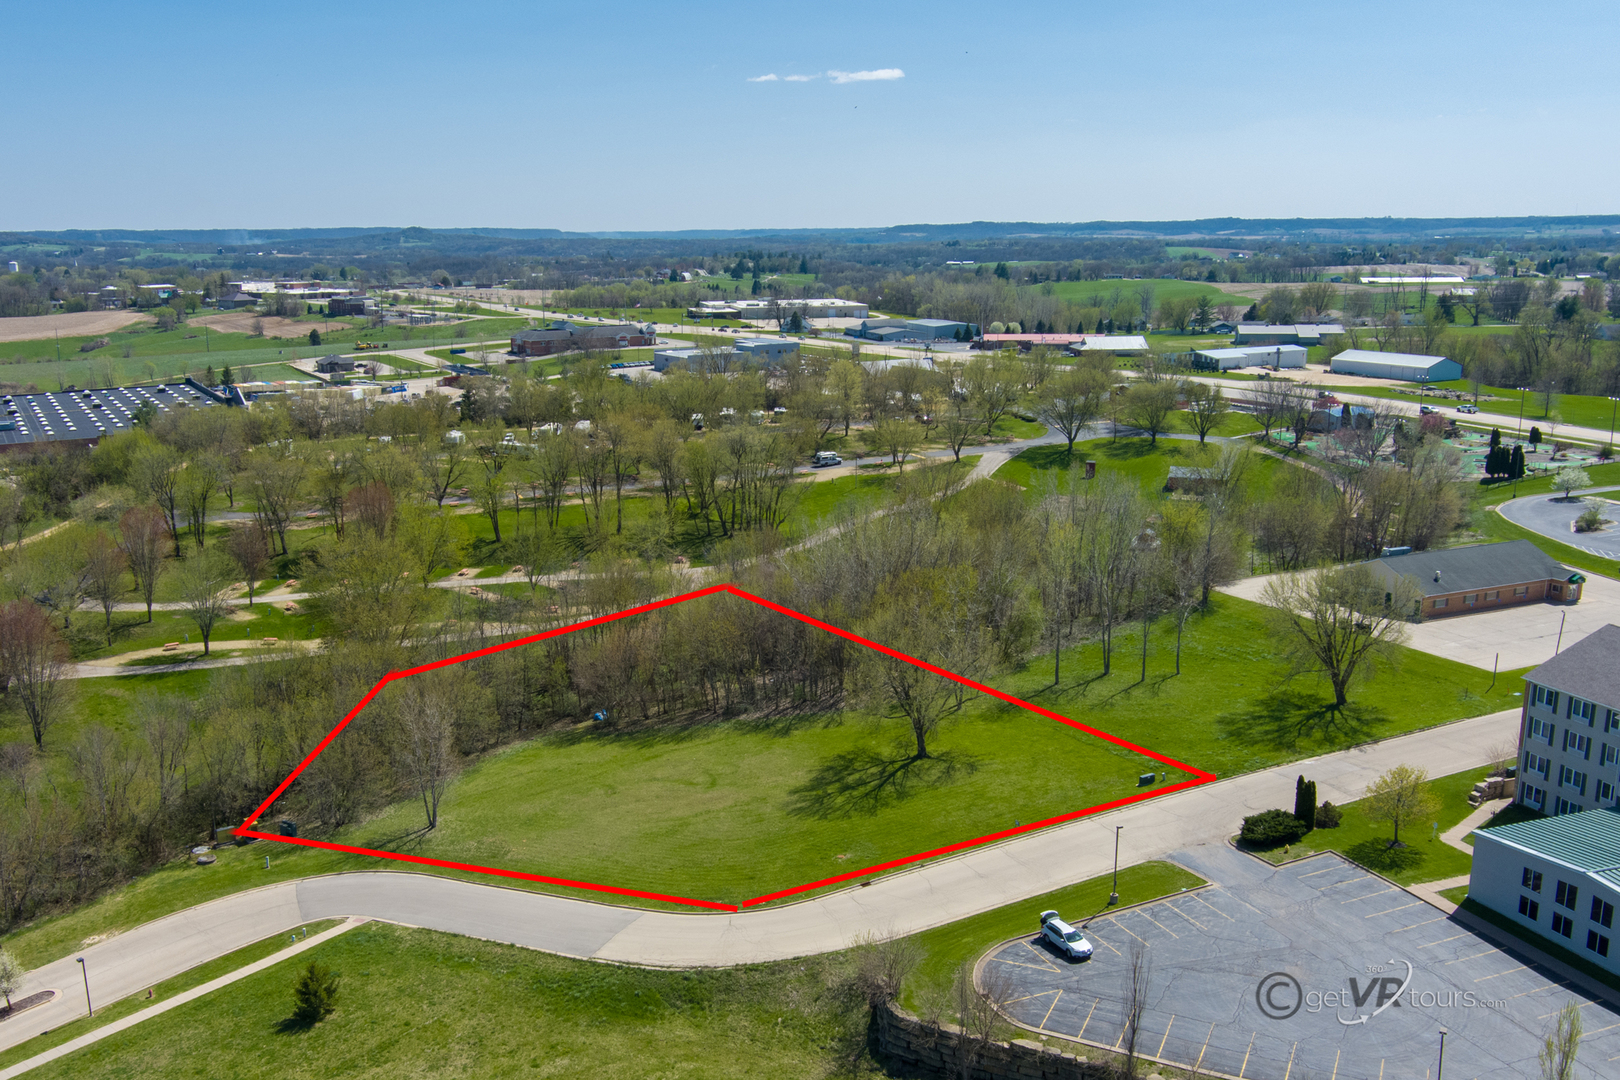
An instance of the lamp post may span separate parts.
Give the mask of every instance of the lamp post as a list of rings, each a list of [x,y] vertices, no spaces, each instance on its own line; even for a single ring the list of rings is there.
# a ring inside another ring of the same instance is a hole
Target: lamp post
[[[1111,892],[1108,902],[1110,906],[1116,905],[1119,900],[1117,889],[1119,841],[1122,826],[1116,824],[1116,831],[1114,851],[1114,866]]]
[[[91,1002],[90,991],[88,984],[87,968],[83,957],[77,957],[76,960],[81,967],[81,973],[83,977],[85,989],[88,1015],[93,1017],[93,1006]]]
[[[1436,1080],[1443,1080],[1443,1074],[1444,1052],[1445,1042],[1448,1032],[1446,1028],[1439,1029],[1440,1041],[1439,1059],[1436,1074]]]
[[[1620,407],[1620,397],[1612,396],[1608,396],[1611,403],[1611,423],[1609,443],[1609,447],[1613,449],[1616,415],[1616,409]]]
[[[1522,420],[1524,404],[1524,396],[1528,389],[1524,387],[1518,388],[1521,395],[1521,406],[1519,411],[1516,432],[1516,437],[1522,437]]]

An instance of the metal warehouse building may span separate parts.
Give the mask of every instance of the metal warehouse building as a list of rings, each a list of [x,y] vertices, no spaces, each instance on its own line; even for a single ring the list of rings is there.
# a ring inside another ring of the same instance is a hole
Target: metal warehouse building
[[[1307,349],[1297,345],[1280,345],[1276,346],[1194,350],[1195,364],[1203,369],[1222,371],[1253,366],[1303,369],[1306,365]]]
[[[1463,371],[1460,363],[1445,357],[1354,349],[1348,349],[1333,357],[1330,366],[1331,372],[1416,382],[1442,382],[1463,378]]]

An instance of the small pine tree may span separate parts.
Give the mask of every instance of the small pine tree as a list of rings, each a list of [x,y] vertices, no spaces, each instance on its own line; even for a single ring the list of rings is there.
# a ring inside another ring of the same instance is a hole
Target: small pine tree
[[[312,961],[299,975],[294,986],[295,1008],[292,1016],[299,1022],[312,1025],[326,1019],[336,1008],[339,980],[328,967]]]
[[[808,275],[810,272],[807,256],[802,255],[799,266],[798,273],[802,275]]]
[[[1296,789],[1294,815],[1302,827],[1307,832],[1315,828],[1316,816],[1316,785],[1314,781],[1307,781],[1301,774],[1296,781]]]
[[[221,383],[228,386],[234,384],[234,378],[232,368],[227,364],[223,369],[221,376]]]
[[[1509,473],[1510,479],[1522,479],[1526,472],[1526,463],[1522,445],[1514,444],[1511,454]]]
[[[1537,447],[1542,439],[1542,434],[1536,425],[1531,427],[1528,440],[1532,448]]]
[[[1499,428],[1493,428],[1491,432],[1489,445],[1492,450],[1499,448],[1501,444],[1501,434]]]
[[[311,346],[317,346],[321,345],[321,338],[318,329],[312,329],[308,336],[308,341]]]

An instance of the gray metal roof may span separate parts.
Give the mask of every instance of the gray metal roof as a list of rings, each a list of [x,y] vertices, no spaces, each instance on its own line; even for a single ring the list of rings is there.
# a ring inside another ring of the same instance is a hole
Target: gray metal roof
[[[1620,709],[1620,626],[1608,624],[1561,651],[1553,658],[1527,673],[1525,678],[1531,682],[1552,687],[1608,707]]]
[[[144,402],[151,402],[160,413],[216,404],[216,399],[196,386],[183,382],[142,386],[0,396],[0,421],[16,425],[8,430],[0,430],[0,446],[39,442],[88,441],[131,428],[133,412]]]
[[[1356,349],[1347,349],[1332,357],[1333,363],[1342,360],[1360,363],[1427,369],[1446,361],[1448,357]]]
[[[1484,830],[1482,834],[1558,861],[1585,872],[1596,874],[1620,868],[1620,808],[1611,807],[1509,824]]]
[[[1402,576],[1412,580],[1426,597],[1548,580],[1568,580],[1572,573],[1527,540],[1506,541],[1388,556],[1369,562],[1370,569],[1388,582]],[[1434,580],[1437,571],[1441,580]]]

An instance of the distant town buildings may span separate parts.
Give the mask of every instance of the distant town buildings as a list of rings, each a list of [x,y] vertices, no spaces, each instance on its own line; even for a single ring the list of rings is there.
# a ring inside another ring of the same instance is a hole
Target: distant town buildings
[[[652,325],[623,324],[582,326],[558,319],[542,329],[521,330],[512,336],[510,352],[523,356],[542,356],[574,351],[612,351],[628,348],[653,346],[657,341]]]
[[[1344,334],[1344,327],[1340,324],[1287,324],[1239,323],[1235,329],[1233,342],[1235,346],[1256,345],[1260,346],[1293,345],[1309,346],[1321,344],[1324,337]]]
[[[1289,344],[1285,345],[1193,350],[1193,366],[1199,370],[1221,371],[1254,366],[1259,366],[1283,369],[1301,369],[1305,367],[1308,350],[1302,346]]]
[[[751,299],[732,301],[704,301],[693,307],[687,309],[687,316],[694,319],[715,318],[761,321],[772,320],[779,311],[785,318],[796,313],[807,319],[854,318],[865,319],[869,313],[869,307],[862,303],[831,298],[809,299]]]
[[[971,339],[977,327],[968,323],[936,319],[865,318],[859,325],[847,328],[844,334],[855,337],[881,341],[923,341]]]

